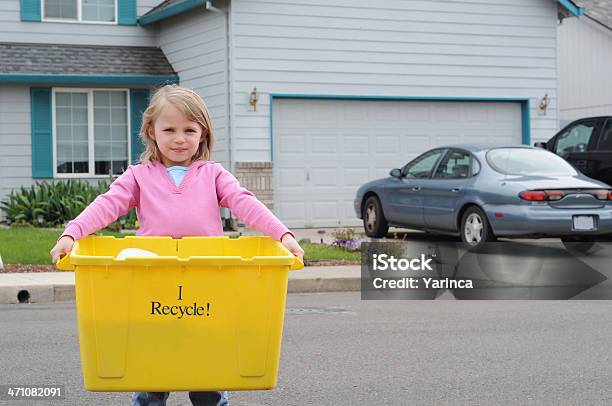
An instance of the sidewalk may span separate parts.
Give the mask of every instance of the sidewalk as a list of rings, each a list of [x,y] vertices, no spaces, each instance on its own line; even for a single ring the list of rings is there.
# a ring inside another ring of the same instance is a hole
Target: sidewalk
[[[19,301],[33,303],[49,303],[71,301],[75,301],[75,281],[73,272],[43,272],[39,273],[8,273],[0,274],[0,304],[21,303]],[[360,265],[350,265],[348,266],[334,266],[306,267],[298,271],[289,271],[288,293],[299,293],[345,291],[358,291],[360,287]]]
[[[50,303],[75,300],[74,272],[41,272],[39,273],[0,273],[0,304],[19,303],[20,301],[32,303]],[[288,293],[301,293],[347,291],[360,291],[360,265],[350,265],[348,266],[310,266],[298,271],[289,272]],[[298,240],[307,239],[314,243],[323,242],[330,245],[334,240],[333,233],[336,228],[312,228],[308,229],[292,229]],[[239,231],[225,232],[224,235],[235,237],[239,235],[261,235],[261,233],[248,229],[239,229]],[[358,234],[362,234],[363,230],[359,227],[353,227]],[[367,240],[363,234],[358,236],[363,240]]]

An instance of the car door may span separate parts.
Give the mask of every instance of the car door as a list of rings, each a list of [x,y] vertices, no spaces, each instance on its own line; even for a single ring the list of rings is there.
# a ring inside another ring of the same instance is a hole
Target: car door
[[[472,155],[467,151],[456,149],[449,149],[438,165],[432,178],[423,185],[422,191],[424,210],[424,218],[426,227],[437,230],[456,231],[455,219],[455,215],[463,198],[467,184],[471,181],[472,167]]]
[[[595,164],[594,157],[592,153],[596,146],[599,131],[601,127],[601,120],[595,118],[576,121],[571,124],[554,137],[552,142],[548,149],[565,159],[578,170],[588,176],[594,172],[595,168]]]
[[[606,183],[610,185],[612,182],[612,118],[608,117],[602,121],[601,129],[598,133],[595,147],[590,152],[586,158],[591,165],[586,169],[589,173],[588,176]]]
[[[420,228],[424,226],[423,207],[423,197],[421,192],[424,182],[430,178],[437,163],[447,150],[443,149],[436,149],[427,152],[421,155],[403,167],[401,176],[394,179],[387,187],[386,193],[389,204],[385,212],[386,217],[389,222],[404,226],[411,226]]]

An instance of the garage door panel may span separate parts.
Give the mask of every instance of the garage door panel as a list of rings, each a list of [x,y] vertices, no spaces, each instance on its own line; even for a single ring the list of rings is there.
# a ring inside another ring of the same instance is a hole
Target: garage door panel
[[[310,170],[310,181],[313,188],[335,188],[339,185],[339,180],[337,174],[338,169],[335,167],[331,167],[329,168],[314,168]]]
[[[305,186],[307,176],[306,175],[306,170],[303,168],[286,168],[276,176],[276,178],[279,187],[284,190],[295,189],[303,189]]]
[[[355,135],[342,134],[342,151],[346,157],[357,156],[364,157],[364,158],[368,156],[370,152],[370,138],[371,136],[367,134]]]
[[[279,149],[279,153],[280,153],[286,156],[293,155],[299,155],[304,153],[305,147],[305,137],[302,135],[288,135],[280,141]]]
[[[277,214],[289,227],[314,227],[353,226],[361,224],[353,211],[353,201],[356,190],[367,181],[388,176],[391,168],[400,168],[420,154],[436,146],[461,143],[490,143],[497,140],[500,144],[521,143],[521,108],[519,103],[476,102],[394,101],[279,99],[273,102],[274,184],[274,197]]]
[[[306,203],[298,201],[285,201],[280,203],[275,203],[275,210],[277,214],[288,227],[300,227],[300,223],[302,225],[306,216]]]
[[[396,155],[401,147],[401,141],[399,135],[382,135],[375,138],[375,146],[373,149],[377,155],[381,154],[385,154]]]
[[[351,187],[357,188],[366,182],[372,179],[373,172],[367,168],[359,167],[354,168],[348,167],[343,169],[344,175],[344,182],[346,186]]]
[[[310,137],[311,142],[310,151],[317,154],[324,155],[336,155],[338,150],[338,138],[337,134],[329,133],[322,135],[314,135]]]
[[[318,201],[316,200],[312,202],[313,216],[319,221],[326,221],[337,222],[340,217],[338,209],[338,202],[334,200],[335,201]]]

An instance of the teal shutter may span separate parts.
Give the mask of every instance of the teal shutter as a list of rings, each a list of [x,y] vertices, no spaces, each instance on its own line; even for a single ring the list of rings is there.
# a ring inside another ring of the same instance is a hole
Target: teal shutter
[[[20,12],[22,21],[41,21],[41,0],[20,0]]]
[[[39,178],[53,178],[53,152],[52,129],[52,117],[51,88],[31,88],[31,120],[32,142],[32,177],[36,179]]]
[[[117,0],[118,10],[118,24],[123,25],[136,25],[137,20],[136,9],[136,0]]]
[[[141,141],[139,136],[142,120],[142,115],[148,106],[149,100],[149,89],[130,89],[130,101],[131,133],[131,163],[136,165],[139,161],[140,155],[144,150],[144,146]]]

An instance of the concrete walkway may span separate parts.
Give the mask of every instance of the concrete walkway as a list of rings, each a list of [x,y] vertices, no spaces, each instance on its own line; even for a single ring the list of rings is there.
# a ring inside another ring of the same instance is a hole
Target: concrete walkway
[[[73,272],[43,272],[39,273],[0,273],[0,304],[5,304],[25,302],[34,303],[50,303],[75,300],[75,276]],[[342,291],[355,291],[360,289],[360,265],[350,265],[347,266],[306,267],[298,271],[291,271],[289,274],[288,293],[296,293]]]

